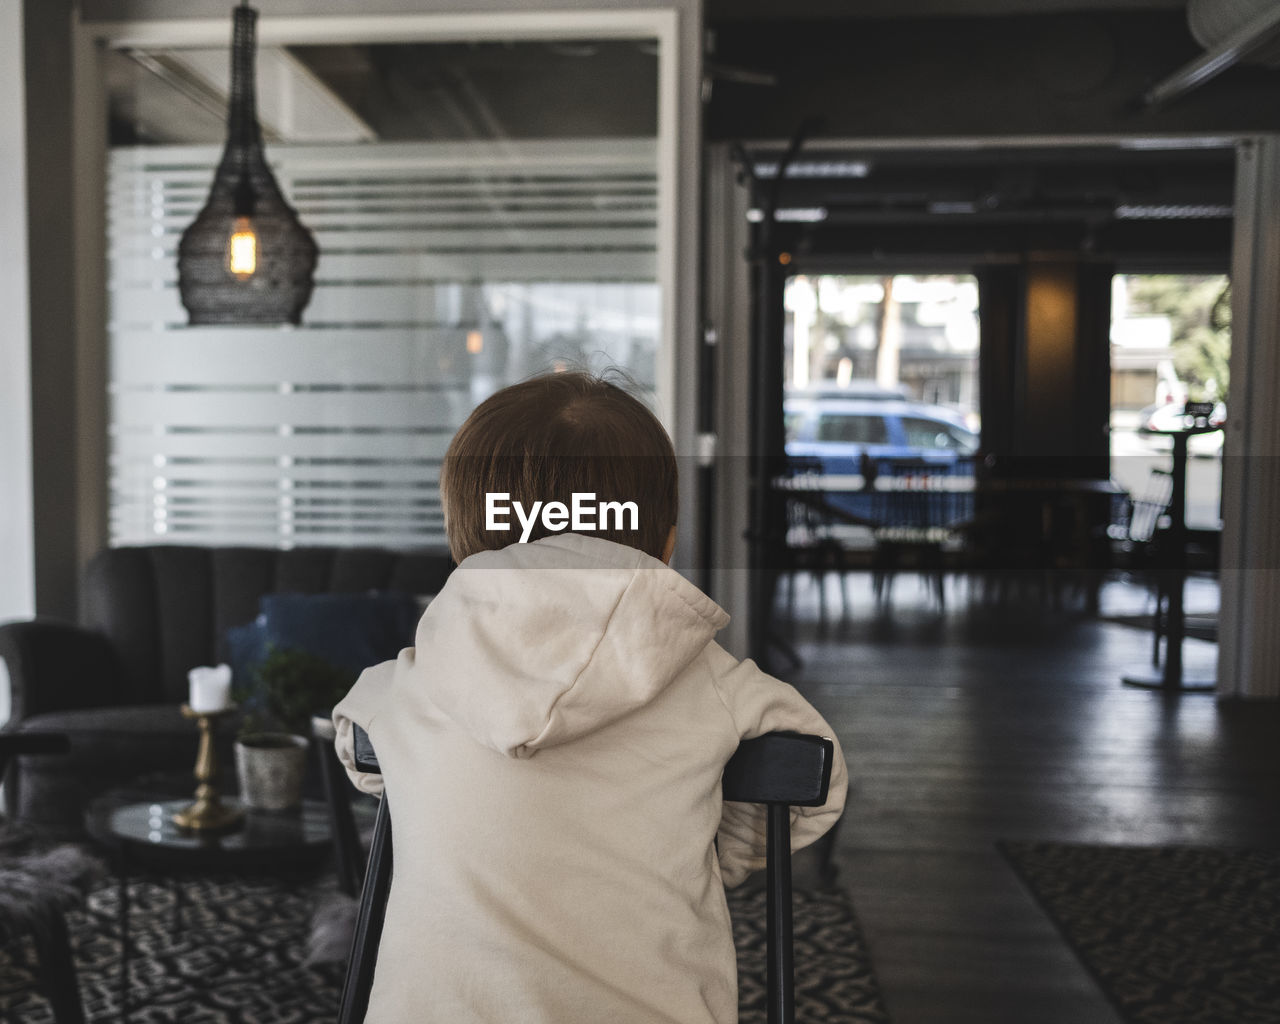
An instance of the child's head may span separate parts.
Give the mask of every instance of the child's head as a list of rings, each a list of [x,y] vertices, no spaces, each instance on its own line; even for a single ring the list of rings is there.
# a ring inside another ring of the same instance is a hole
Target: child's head
[[[677,467],[671,440],[655,416],[638,400],[613,383],[582,371],[543,375],[502,389],[478,406],[459,429],[445,454],[440,480],[447,536],[452,557],[458,562],[477,551],[502,548],[520,540],[522,531],[514,511],[506,517],[511,530],[487,530],[488,494],[506,494],[505,505],[531,510],[536,502],[559,502],[571,508],[574,494],[594,494],[596,502],[634,502],[638,511],[634,530],[626,517],[608,517],[608,528],[551,530],[539,519],[527,539],[531,541],[560,532],[582,532],[643,550],[656,558],[663,558],[677,513]]]

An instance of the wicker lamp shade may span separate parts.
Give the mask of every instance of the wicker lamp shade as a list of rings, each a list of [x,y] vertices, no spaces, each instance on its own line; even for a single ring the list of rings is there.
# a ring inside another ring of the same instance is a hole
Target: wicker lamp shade
[[[243,4],[235,9],[227,140],[206,204],[181,238],[178,250],[178,287],[191,324],[298,323],[312,293],[318,250],[313,237],[284,198],[265,158],[256,111],[255,82],[255,10]]]

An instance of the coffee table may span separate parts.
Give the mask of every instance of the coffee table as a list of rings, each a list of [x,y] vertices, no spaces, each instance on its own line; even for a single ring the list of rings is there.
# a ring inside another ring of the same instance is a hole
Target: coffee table
[[[86,817],[86,828],[92,838],[112,852],[118,888],[118,924],[121,942],[120,981],[120,1020],[128,1020],[128,964],[130,952],[128,927],[130,874],[136,872],[159,873],[168,877],[174,885],[174,929],[182,928],[182,876],[216,872],[288,872],[315,867],[332,851],[327,805],[317,801],[307,801],[292,811],[272,812],[247,809],[241,827],[231,832],[210,835],[180,829],[172,820],[172,814],[190,804],[190,797],[180,800],[137,800],[137,793],[109,795],[91,805]]]

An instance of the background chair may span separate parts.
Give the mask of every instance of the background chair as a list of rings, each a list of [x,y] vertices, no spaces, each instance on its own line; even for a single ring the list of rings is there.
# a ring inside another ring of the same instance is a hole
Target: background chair
[[[770,1024],[794,1024],[792,893],[789,807],[794,806],[820,806],[826,802],[835,748],[831,739],[790,733],[772,733],[743,742],[724,769],[722,785],[723,799],[767,805],[766,871],[767,901],[767,1019]],[[384,796],[379,805],[339,1014],[339,1024],[362,1024],[367,1010],[392,874],[391,818],[388,799]],[[355,764],[360,772],[377,773],[381,770],[367,733],[357,726],[354,731]]]
[[[940,610],[945,610],[945,571],[944,546],[952,537],[952,525],[957,519],[956,496],[945,487],[945,478],[953,475],[951,467],[937,465],[921,460],[897,459],[888,465],[888,479],[875,496],[874,513],[873,591],[878,606],[885,607],[890,603],[893,576],[903,568],[913,568],[927,582]]]
[[[796,583],[797,577],[804,572],[811,576],[818,590],[820,625],[827,625],[827,605],[826,580],[829,573],[836,573],[840,588],[841,620],[847,619],[850,605],[846,580],[848,571],[844,547],[835,534],[835,515],[822,486],[822,466],[820,460],[792,456],[788,461],[786,485],[783,489],[786,505],[786,541],[779,552],[780,571],[787,579],[786,610],[789,619],[794,619]]]
[[[359,896],[365,869],[361,840],[350,797],[351,788],[334,748],[335,730],[330,714],[317,714],[312,718],[311,731],[328,809],[334,850],[334,858],[339,890],[346,896],[355,897]]]
[[[29,934],[35,941],[40,981],[49,1001],[56,1024],[83,1024],[84,1020],[67,923],[63,912],[81,899],[90,882],[99,875],[102,866],[77,848],[64,845],[42,850],[25,850],[33,844],[27,831],[0,821],[0,946]],[[31,733],[17,735],[0,734],[0,781],[11,758],[17,755],[41,755],[64,754],[71,744],[65,734]]]
[[[1117,529],[1122,551],[1140,566],[1150,562],[1149,552],[1156,539],[1161,522],[1168,513],[1173,491],[1172,475],[1168,469],[1153,468],[1150,472],[1142,493],[1130,496],[1127,501],[1127,513]]]
[[[1171,471],[1161,468],[1152,468],[1142,492],[1128,497],[1122,521],[1113,527],[1120,564],[1127,572],[1145,578],[1154,600],[1152,664],[1159,665],[1160,645],[1165,629],[1164,623],[1167,600],[1167,572],[1168,552],[1162,544],[1173,488]]]

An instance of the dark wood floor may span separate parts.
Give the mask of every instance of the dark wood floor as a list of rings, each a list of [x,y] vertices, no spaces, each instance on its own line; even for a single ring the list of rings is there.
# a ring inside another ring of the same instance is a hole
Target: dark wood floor
[[[849,761],[852,792],[835,853],[843,884],[854,897],[894,1024],[1112,1024],[1118,1017],[993,845],[1000,839],[1040,839],[1122,844],[1182,843],[1280,848],[1280,702],[1219,704],[1210,694],[1173,697],[1120,685],[1121,669],[1150,657],[1149,634],[1075,613],[1046,611],[1033,599],[998,608],[968,600],[963,584],[948,583],[948,614],[934,611],[913,576],[898,580],[892,615],[876,616],[866,580],[854,577],[849,621],[822,632],[816,624],[816,590],[801,586],[793,632],[805,666],[786,675],[806,693],[837,730]],[[1143,592],[1114,583],[1103,592],[1103,608],[1133,611]],[[1212,661],[1212,646],[1189,640],[1188,659]]]

